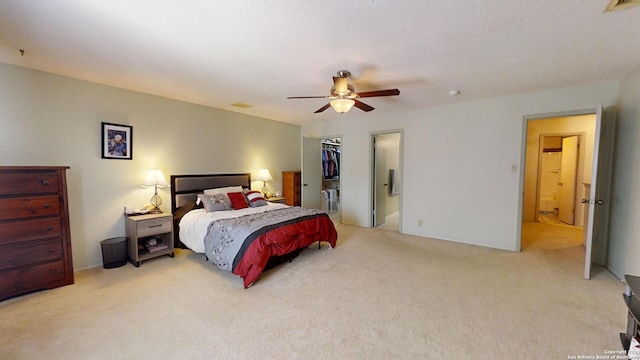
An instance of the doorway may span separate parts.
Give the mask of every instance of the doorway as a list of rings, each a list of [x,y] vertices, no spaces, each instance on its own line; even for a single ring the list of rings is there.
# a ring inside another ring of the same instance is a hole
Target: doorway
[[[521,240],[521,250],[526,251],[527,248],[541,248],[554,249],[580,247],[584,246],[584,228],[588,207],[580,200],[589,196],[594,149],[596,114],[584,114],[532,119],[527,121],[527,138],[525,161],[524,195],[522,212],[523,216]]]
[[[311,208],[320,209],[328,213],[331,219],[337,223],[341,222],[342,213],[341,208],[341,170],[342,136],[335,136],[333,137],[323,137],[317,138],[307,137],[303,137],[302,142],[302,172],[301,176],[302,188],[301,190],[302,206],[306,208]]]
[[[401,231],[401,217],[402,151],[402,140],[403,136],[402,131],[392,131],[394,132],[372,133],[371,138],[372,170],[371,174],[372,204],[371,219],[372,227],[377,227],[390,230]]]
[[[521,154],[524,165],[520,185],[521,192],[518,231],[520,235],[518,247],[521,251],[526,241],[527,232],[525,228],[527,224],[536,224],[533,219],[537,210],[535,198],[535,175],[538,170],[537,156],[539,151],[535,150],[539,133],[532,127],[541,124],[552,126],[562,126],[561,131],[585,132],[582,150],[585,157],[591,154],[591,159],[578,162],[578,192],[581,196],[582,211],[584,220],[583,245],[571,248],[580,250],[584,255],[584,278],[588,280],[593,274],[593,264],[601,265],[597,270],[601,271],[606,263],[606,256],[608,245],[611,177],[616,127],[615,109],[609,107],[606,111],[600,103],[595,109],[569,112],[555,116],[524,116],[523,145]],[[553,234],[546,234],[543,239],[553,246],[554,238]],[[552,246],[551,250],[558,250]]]
[[[341,162],[342,140],[340,137],[321,138],[322,177],[321,178],[322,183],[321,198],[321,209],[329,214],[330,218],[335,222],[339,223],[341,220],[341,185],[341,170],[340,166]]]

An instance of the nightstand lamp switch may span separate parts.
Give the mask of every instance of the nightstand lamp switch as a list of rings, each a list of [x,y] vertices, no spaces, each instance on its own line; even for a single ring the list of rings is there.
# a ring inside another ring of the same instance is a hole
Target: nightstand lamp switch
[[[164,188],[169,186],[163,174],[160,170],[149,170],[149,171],[145,180],[141,186],[144,188],[151,187],[155,187],[155,192],[150,200],[150,204],[154,207],[149,211],[152,213],[162,213],[159,207],[162,203],[161,197],[159,196],[157,191],[158,187]]]

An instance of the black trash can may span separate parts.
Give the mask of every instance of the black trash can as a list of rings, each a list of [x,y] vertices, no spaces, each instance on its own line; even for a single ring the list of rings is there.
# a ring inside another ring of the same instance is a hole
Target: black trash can
[[[101,241],[102,252],[103,262],[103,268],[108,269],[118,267],[125,265],[127,261],[127,237],[115,237],[117,238],[112,238]]]

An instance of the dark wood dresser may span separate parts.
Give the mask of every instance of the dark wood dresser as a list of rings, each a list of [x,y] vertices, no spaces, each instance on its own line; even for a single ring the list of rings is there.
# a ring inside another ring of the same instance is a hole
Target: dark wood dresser
[[[66,180],[66,170],[70,167],[14,167],[0,166],[0,300],[38,290],[47,289],[73,284],[74,280],[71,249]]]
[[[301,171],[282,171],[283,179],[283,195],[286,199],[286,204],[290,206],[301,206]]]

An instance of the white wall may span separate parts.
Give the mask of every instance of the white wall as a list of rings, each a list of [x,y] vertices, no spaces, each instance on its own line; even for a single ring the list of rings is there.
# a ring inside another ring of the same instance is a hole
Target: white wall
[[[640,68],[622,79],[620,83],[620,93],[617,105],[618,112],[613,176],[611,217],[608,262],[610,270],[620,278],[627,274],[640,276],[640,158]]]
[[[402,212],[402,228],[405,233],[511,250],[518,250],[519,202],[524,116],[595,108],[601,101],[605,106],[614,104],[617,93],[617,82],[602,82],[540,92],[507,96],[409,112],[376,115],[375,111],[355,118],[336,117],[336,120],[302,126],[302,135],[320,137],[326,134],[343,134],[342,169],[342,222],[369,227],[370,188],[361,185],[370,178],[369,141],[371,132],[404,128]],[[518,172],[511,172],[511,164],[517,164]],[[418,226],[418,220],[423,220],[423,226]]]
[[[251,172],[255,179],[260,168],[268,168],[275,180],[267,184],[273,190],[281,190],[282,184],[281,171],[300,169],[300,126],[283,123],[96,84],[8,65],[0,64],[0,165],[65,165],[71,167],[67,174],[74,269],[102,265],[100,240],[125,235],[123,209],[124,205],[139,207],[148,202],[153,193],[152,189],[144,189],[140,187],[147,170],[157,168],[163,171],[168,181],[170,174],[191,174]],[[133,126],[133,160],[110,160],[101,158],[100,149],[101,121]],[[170,212],[170,189],[158,190],[164,202],[161,209]],[[252,187],[260,190],[262,182],[253,182]]]

